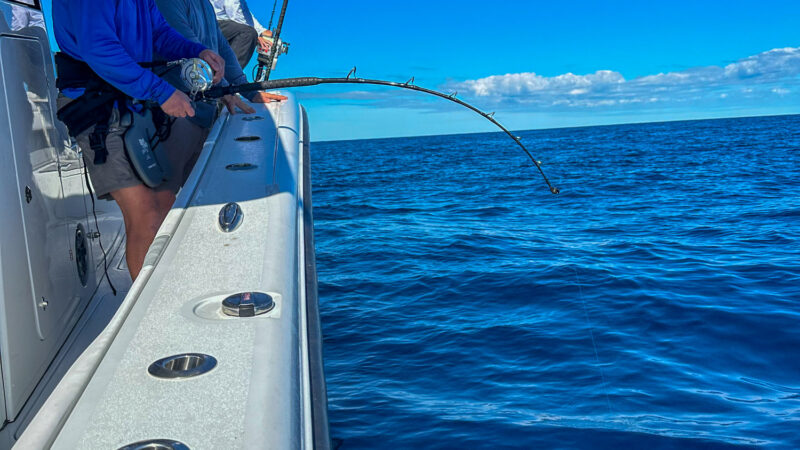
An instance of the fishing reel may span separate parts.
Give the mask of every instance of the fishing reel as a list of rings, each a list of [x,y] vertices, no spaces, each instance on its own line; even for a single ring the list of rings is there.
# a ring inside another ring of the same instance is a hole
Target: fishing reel
[[[191,58],[178,61],[175,63],[180,65],[180,75],[181,79],[188,89],[193,95],[210,89],[213,85],[213,71],[207,62],[199,58]]]
[[[289,52],[290,44],[279,39],[277,46],[277,50],[275,56],[276,60],[280,56]],[[265,39],[269,44],[271,49],[275,45],[275,41],[274,37],[270,36],[266,36],[262,35],[261,38]],[[259,57],[263,56],[268,57],[270,52],[264,52],[259,46],[258,51]]]
[[[274,45],[276,50],[272,60],[270,60],[270,51],[264,52],[259,46],[257,53],[258,68],[255,81],[265,81],[268,73],[276,68],[278,57],[289,52],[290,44],[278,39],[277,45],[273,36],[262,36],[261,37],[269,42],[271,50]]]

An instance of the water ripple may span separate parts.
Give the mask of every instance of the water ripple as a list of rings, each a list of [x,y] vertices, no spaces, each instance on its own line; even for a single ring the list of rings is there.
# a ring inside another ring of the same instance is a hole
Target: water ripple
[[[332,434],[345,449],[370,448],[673,448],[800,448],[800,256],[800,116],[777,117],[521,132],[563,194],[550,196],[528,161],[501,135],[489,134],[325,143],[312,145],[318,263]]]

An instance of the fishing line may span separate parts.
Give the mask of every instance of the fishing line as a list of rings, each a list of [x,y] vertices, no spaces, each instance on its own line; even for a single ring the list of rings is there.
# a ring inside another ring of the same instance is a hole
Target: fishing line
[[[88,171],[85,160],[84,161],[84,172],[85,180],[92,206],[92,211],[97,231],[96,234],[100,249],[103,255],[104,273],[105,277],[114,296],[117,297],[117,291],[110,278],[108,272],[107,254],[102,243],[102,235],[100,231],[98,218],[96,212],[96,204],[93,191],[91,187]]]
[[[579,289],[579,298],[582,304],[584,315],[589,331],[594,352],[595,360],[598,367],[601,378],[602,385],[607,404],[608,410],[610,415],[613,415],[608,390],[607,384],[603,368],[599,358],[599,353],[594,334],[592,323],[591,323],[586,302],[583,296],[582,287],[577,269],[573,266],[569,267],[574,271],[577,285]]]
[[[359,78],[355,77],[355,68],[344,78],[305,77],[269,80],[239,85],[213,87],[196,95],[195,99],[209,98],[214,99],[229,95],[254,91],[313,86],[325,84],[359,84],[388,86],[421,92],[451,101],[469,109],[480,115],[494,124],[509,136],[528,156],[534,164],[548,186],[552,194],[559,194],[560,190],[551,184],[544,172],[540,163],[522,143],[520,137],[513,134],[504,126],[494,118],[494,112],[487,113],[457,98],[457,93],[447,94],[422,87],[413,84],[414,77],[405,83],[393,82],[389,81]]]

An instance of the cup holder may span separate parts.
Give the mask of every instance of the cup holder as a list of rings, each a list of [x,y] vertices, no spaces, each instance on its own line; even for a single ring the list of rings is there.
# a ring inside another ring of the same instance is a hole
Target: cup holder
[[[155,377],[165,379],[181,379],[195,377],[206,373],[215,368],[217,364],[217,360],[213,357],[209,355],[196,353],[186,353],[161,359],[151,364],[148,369],[148,373]]]
[[[246,116],[242,117],[242,120],[245,121],[249,122],[256,121],[264,120],[264,117],[256,115],[257,116]]]
[[[157,439],[153,440],[141,441],[127,445],[118,449],[119,450],[189,450],[189,447],[182,443],[177,441],[164,439]]]

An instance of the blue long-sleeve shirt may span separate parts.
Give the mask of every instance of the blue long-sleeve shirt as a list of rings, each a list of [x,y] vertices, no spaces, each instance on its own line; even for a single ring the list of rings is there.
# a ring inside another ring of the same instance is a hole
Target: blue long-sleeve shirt
[[[224,86],[231,84],[237,85],[249,82],[242,70],[235,54],[219,28],[214,9],[209,0],[155,0],[156,4],[169,25],[189,40],[200,43],[219,54],[226,61],[225,76],[220,84]],[[256,92],[245,94],[248,99],[252,99]]]
[[[187,40],[168,25],[152,0],[54,0],[53,7],[54,33],[60,49],[71,57],[85,62],[103,79],[131,97],[142,100],[152,100],[162,104],[175,92],[175,88],[148,70],[142,68],[138,63],[152,61],[154,49],[165,58],[174,59],[197,57],[206,47],[201,44]]]

